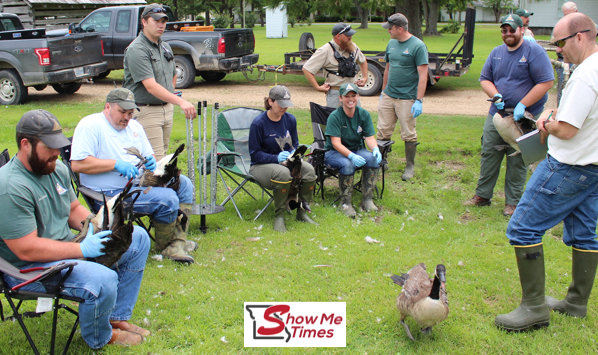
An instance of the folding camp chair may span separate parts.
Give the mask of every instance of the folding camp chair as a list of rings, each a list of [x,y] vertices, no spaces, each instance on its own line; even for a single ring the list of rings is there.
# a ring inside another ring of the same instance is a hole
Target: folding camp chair
[[[326,136],[324,134],[329,115],[336,109],[325,107],[315,103],[310,102],[311,119],[312,123],[312,129],[314,137],[314,141],[311,147],[311,155],[309,161],[314,168],[317,178],[316,188],[314,190],[314,194],[321,193],[322,199],[324,199],[324,180],[329,177],[334,177],[338,179],[338,171],[327,167],[324,162]],[[378,198],[382,199],[385,186],[385,171],[382,167],[387,164],[387,155],[391,150],[394,141],[387,141],[377,140],[377,143],[381,150],[382,160],[380,163],[382,180],[381,178],[382,186],[380,192],[376,186],[376,193]],[[356,190],[360,191],[362,181],[361,180],[353,185]],[[334,204],[340,197],[333,201]],[[361,168],[356,169],[361,171]]]

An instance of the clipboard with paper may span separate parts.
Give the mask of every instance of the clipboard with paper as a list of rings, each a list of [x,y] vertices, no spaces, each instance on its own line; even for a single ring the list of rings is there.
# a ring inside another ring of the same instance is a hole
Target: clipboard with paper
[[[516,139],[518,145],[520,149],[525,165],[529,165],[541,160],[545,158],[548,150],[547,139],[543,145],[541,142],[541,136],[540,131],[536,129]]]

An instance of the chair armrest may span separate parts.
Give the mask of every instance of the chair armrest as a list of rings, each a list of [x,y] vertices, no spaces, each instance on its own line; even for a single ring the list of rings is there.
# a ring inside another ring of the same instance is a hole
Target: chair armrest
[[[84,186],[79,186],[78,191],[82,194],[93,199],[97,201],[103,202],[104,198],[103,194],[90,189]]]

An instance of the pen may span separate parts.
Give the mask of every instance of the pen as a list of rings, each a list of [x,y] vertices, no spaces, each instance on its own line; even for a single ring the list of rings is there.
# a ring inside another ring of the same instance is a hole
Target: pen
[[[550,119],[553,114],[554,111],[551,111],[550,115],[548,117],[543,123],[543,129],[546,130],[546,125],[545,127],[546,121],[548,121]]]

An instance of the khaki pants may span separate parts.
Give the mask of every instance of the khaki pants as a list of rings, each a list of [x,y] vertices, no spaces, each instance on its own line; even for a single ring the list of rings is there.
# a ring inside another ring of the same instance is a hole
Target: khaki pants
[[[382,140],[390,140],[395,129],[398,120],[400,128],[401,139],[406,142],[415,141],[417,140],[416,126],[417,119],[412,117],[411,110],[412,106],[415,100],[411,100],[395,99],[383,93],[379,102],[378,109],[377,139]]]
[[[173,123],[174,106],[169,103],[163,106],[140,106],[140,111],[135,110],[134,117],[143,127],[154,152],[157,161],[164,157],[168,151],[169,144]]]
[[[251,166],[249,173],[256,178],[263,187],[269,190],[272,190],[272,180],[280,182],[287,182],[291,181],[291,177],[290,170],[285,166],[278,164],[256,164],[256,165]],[[312,165],[304,161],[301,165],[301,182],[311,182],[316,180],[316,175]]]

